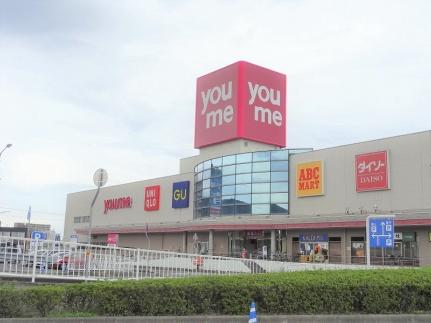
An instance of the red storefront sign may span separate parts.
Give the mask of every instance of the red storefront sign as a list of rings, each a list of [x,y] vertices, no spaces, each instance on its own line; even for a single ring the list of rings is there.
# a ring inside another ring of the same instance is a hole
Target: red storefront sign
[[[240,138],[266,143],[281,147],[285,147],[286,141],[286,75],[243,61],[240,61],[198,78],[197,83],[195,121],[195,149],[218,143]]]
[[[131,208],[132,206],[133,201],[131,197],[127,196],[128,197],[123,197],[110,199],[104,200],[104,214],[107,214],[109,210],[114,210],[126,208]]]
[[[160,202],[160,185],[155,185],[157,186],[153,186],[145,187],[145,201],[144,210],[147,211],[152,211],[159,210]]]
[[[111,246],[117,246],[119,237],[119,234],[117,233],[108,233],[107,236],[107,244]]]
[[[382,190],[389,189],[389,173],[388,155],[387,151],[378,151],[380,152],[375,152],[357,155],[355,157],[356,191],[359,192],[367,191]]]

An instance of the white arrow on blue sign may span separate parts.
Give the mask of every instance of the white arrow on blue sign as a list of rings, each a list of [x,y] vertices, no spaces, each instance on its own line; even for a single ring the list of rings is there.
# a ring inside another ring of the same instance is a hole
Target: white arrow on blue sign
[[[369,244],[370,248],[381,248],[379,249],[393,248],[394,244],[394,218],[389,218],[378,217],[376,218],[368,218],[368,235]]]

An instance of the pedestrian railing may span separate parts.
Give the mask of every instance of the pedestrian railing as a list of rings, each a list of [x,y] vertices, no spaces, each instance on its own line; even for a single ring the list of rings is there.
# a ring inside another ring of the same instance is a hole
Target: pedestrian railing
[[[31,279],[34,283],[36,279],[72,280],[104,280],[137,279],[210,275],[219,275],[254,274],[268,272],[325,269],[370,268],[362,265],[322,264],[309,264],[279,261],[273,261],[258,259],[245,259],[228,257],[191,254],[172,252],[141,249],[123,248],[58,241],[38,240],[0,236],[0,277],[18,277]]]

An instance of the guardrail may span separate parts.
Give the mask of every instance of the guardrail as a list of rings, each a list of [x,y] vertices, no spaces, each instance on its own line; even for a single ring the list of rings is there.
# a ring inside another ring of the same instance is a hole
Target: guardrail
[[[122,248],[57,241],[37,240],[8,237],[0,237],[0,277],[18,277],[31,279],[33,283],[37,279],[76,280],[103,280],[136,279],[171,277],[182,277],[204,275],[230,275],[247,273],[252,274],[271,272],[324,269],[356,269],[375,268],[362,265],[328,264],[311,264],[253,259],[244,259],[219,256],[212,256],[140,249]]]

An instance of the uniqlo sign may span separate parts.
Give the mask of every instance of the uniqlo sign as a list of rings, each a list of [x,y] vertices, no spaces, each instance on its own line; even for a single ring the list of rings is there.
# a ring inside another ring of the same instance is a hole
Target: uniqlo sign
[[[239,138],[248,139],[281,147],[286,146],[286,75],[243,61],[240,61],[198,78],[197,83],[195,121],[195,148],[200,148],[206,146]]]
[[[356,190],[357,192],[389,189],[389,166],[388,155],[387,151],[378,151],[380,152],[375,152],[357,155],[355,157]]]
[[[147,211],[152,211],[159,210],[160,204],[160,185],[156,185],[158,186],[153,186],[145,187],[145,201],[144,210]]]

